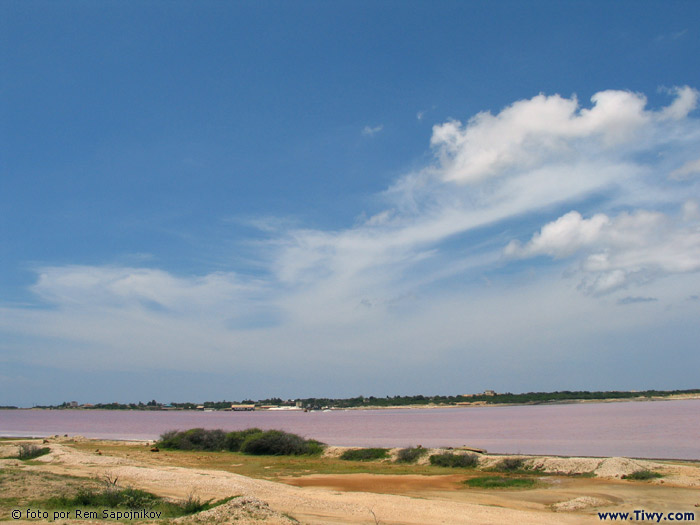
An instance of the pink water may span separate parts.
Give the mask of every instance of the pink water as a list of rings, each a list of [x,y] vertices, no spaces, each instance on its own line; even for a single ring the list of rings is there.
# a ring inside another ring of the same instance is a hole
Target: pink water
[[[237,412],[50,410],[0,410],[0,436],[43,436],[65,434],[108,439],[154,439],[167,430],[199,427],[238,430],[252,427],[281,429],[317,439],[332,445],[401,447],[421,444],[425,447],[466,445],[486,449],[490,452],[598,456],[621,456],[651,458],[700,459],[700,400],[601,403],[529,406],[394,410],[362,410],[319,412]]]

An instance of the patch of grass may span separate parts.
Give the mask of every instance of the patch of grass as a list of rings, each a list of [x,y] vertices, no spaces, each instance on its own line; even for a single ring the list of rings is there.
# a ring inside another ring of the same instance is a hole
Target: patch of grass
[[[187,498],[181,504],[184,514],[188,515],[203,511],[211,508],[210,505],[213,500],[202,501],[200,497],[196,496],[194,493],[190,493]]]
[[[19,451],[18,458],[21,460],[28,460],[33,459],[47,454],[51,451],[49,447],[40,447],[34,444],[21,444],[19,447]]]
[[[177,517],[197,513],[214,507],[229,501],[234,498],[228,498],[213,503],[212,500],[203,501],[198,497],[190,494],[186,500],[179,502],[168,501],[151,493],[139,489],[107,487],[101,490],[97,490],[86,488],[80,488],[74,495],[54,497],[42,500],[36,500],[29,503],[37,506],[52,509],[72,510],[77,508],[82,509],[121,509],[130,510],[147,509],[161,512],[163,517]]]
[[[458,468],[473,468],[477,466],[479,461],[478,456],[474,454],[465,454],[443,453],[441,454],[437,454],[431,455],[429,459],[431,464],[435,466]]]
[[[409,448],[405,448],[398,451],[396,462],[399,463],[412,463],[416,462],[419,458],[425,455],[429,451],[421,447],[411,447]]]
[[[649,480],[664,477],[660,473],[648,470],[639,470],[632,473],[628,475],[623,475],[622,479],[638,480],[639,481]]]
[[[71,511],[73,516],[76,509],[83,511],[95,511],[101,516],[103,510],[107,509],[116,511],[137,510],[144,508],[161,513],[162,518],[169,519],[212,508],[229,501],[234,498],[227,498],[216,502],[202,501],[195,497],[173,502],[143,491],[117,486],[117,476],[106,473],[98,479],[55,474],[46,472],[28,471],[21,467],[4,467],[0,474],[0,516],[9,516],[11,511],[24,506],[49,510]],[[135,447],[127,447],[132,453]],[[90,448],[94,450],[94,443]]]
[[[517,489],[533,488],[536,484],[536,480],[530,478],[516,477],[489,476],[472,478],[465,481],[463,483],[472,488],[499,489],[508,489],[512,488]]]
[[[98,445],[104,455],[119,458],[127,458],[131,461],[138,461],[150,466],[178,466],[190,468],[225,471],[260,479],[274,479],[315,474],[326,474],[335,475],[363,473],[400,475],[405,474],[436,475],[441,473],[439,469],[428,464],[407,464],[384,461],[355,462],[342,460],[337,457],[328,457],[321,455],[281,456],[256,456],[235,452],[214,452],[187,450],[163,450],[157,454],[150,452],[150,446],[125,442],[79,442],[68,446],[91,454]]]
[[[119,489],[108,489],[98,490],[87,488],[80,488],[73,496],[61,496],[49,498],[43,502],[47,507],[63,509],[96,507],[113,508],[137,509],[144,508],[153,508],[161,499],[153,494],[140,490],[131,488]]]
[[[14,506],[16,507],[20,502],[21,501],[19,497],[11,497],[9,498],[0,498],[0,507],[7,507]]]
[[[345,451],[340,457],[340,459],[350,461],[371,461],[388,458],[388,449],[384,448],[362,448],[360,449],[350,449]]]

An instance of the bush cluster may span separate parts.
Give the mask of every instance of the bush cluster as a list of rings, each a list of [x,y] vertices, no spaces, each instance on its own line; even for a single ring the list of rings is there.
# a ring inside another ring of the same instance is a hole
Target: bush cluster
[[[241,452],[253,455],[313,455],[320,454],[323,450],[323,444],[315,440],[307,440],[297,435],[277,430],[271,430],[257,434],[253,434],[247,437],[242,443],[240,447]]]
[[[265,433],[260,428],[250,428],[245,430],[229,432],[225,435],[225,450],[236,452],[237,451],[242,451],[242,446],[246,441],[246,440],[252,436],[260,436]]]
[[[265,431],[255,428],[225,433],[221,430],[208,430],[199,428],[182,431],[170,431],[162,434],[157,446],[164,449],[241,452],[253,455],[314,455],[322,452],[325,445],[315,440],[308,440],[294,434],[278,430]]]
[[[479,461],[478,456],[474,454],[465,454],[444,453],[438,454],[431,455],[429,459],[431,464],[432,465],[446,467],[451,467],[472,468],[477,466]]]
[[[356,461],[370,461],[387,458],[388,456],[388,449],[384,448],[363,448],[361,449],[350,449],[345,451],[339,458],[343,460]]]
[[[648,480],[663,477],[660,473],[648,470],[640,470],[633,472],[628,475],[623,475],[621,479],[642,480]]]
[[[427,449],[420,447],[412,447],[408,448],[405,448],[398,451],[396,462],[399,463],[413,463],[423,456],[427,453]]]
[[[209,430],[201,428],[195,428],[184,431],[178,431],[174,430],[162,434],[160,440],[157,444],[158,447],[169,449],[209,451],[217,451],[226,450],[226,438],[227,434],[223,431],[218,429],[214,430]]]
[[[521,470],[524,468],[524,460],[521,458],[506,458],[502,460],[492,468],[493,471],[502,472],[513,472]]]
[[[47,447],[40,447],[36,445],[32,444],[21,444],[19,447],[19,451],[18,458],[21,460],[27,460],[36,458],[49,453],[51,448]]]

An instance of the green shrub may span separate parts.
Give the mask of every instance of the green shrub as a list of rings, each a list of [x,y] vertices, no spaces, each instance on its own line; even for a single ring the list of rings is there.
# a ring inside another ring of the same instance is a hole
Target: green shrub
[[[49,453],[51,448],[47,447],[39,447],[33,444],[21,444],[19,447],[19,451],[18,458],[21,460],[27,460],[36,458]]]
[[[307,442],[307,455],[320,455],[324,450],[326,446],[325,444],[319,441],[310,438]]]
[[[244,440],[240,447],[240,451],[247,454],[256,455],[312,455],[320,453],[323,449],[323,444],[314,440],[307,440],[298,435],[278,430],[270,430],[257,434],[251,434]]]
[[[464,482],[467,486],[475,488],[499,489],[516,488],[531,488],[536,484],[535,480],[528,478],[512,478],[496,476],[487,476],[468,479]]]
[[[356,461],[370,461],[387,458],[388,456],[388,449],[384,448],[364,448],[362,449],[350,449],[345,451],[339,458],[343,460]]]
[[[419,447],[412,447],[408,448],[405,448],[398,451],[396,462],[399,463],[413,463],[423,456],[428,452],[426,449]]]
[[[236,452],[240,450],[243,443],[249,436],[254,435],[259,435],[263,433],[262,429],[256,428],[251,428],[239,431],[235,431],[227,433],[225,437],[224,443],[226,450]]]
[[[622,476],[623,479],[640,480],[648,480],[663,477],[660,473],[648,470],[640,470],[632,473],[626,476]]]
[[[226,450],[255,455],[312,455],[319,454],[323,451],[324,445],[316,440],[308,440],[294,434],[278,430],[263,431],[258,428],[254,428],[226,433],[221,430],[207,430],[199,428],[183,431],[170,431],[162,434],[157,446],[166,449],[219,451]]]
[[[184,438],[189,442],[194,450],[214,451],[223,450],[225,449],[225,434],[221,429],[213,430],[207,430],[200,428],[186,430]]]
[[[226,449],[226,434],[221,430],[209,430],[201,428],[194,428],[184,431],[169,431],[161,435],[160,439],[157,443],[157,447],[168,449],[188,450],[211,451],[218,451]]]
[[[159,448],[170,449],[179,449],[179,436],[181,433],[176,430],[171,430],[163,433],[160,437],[156,444]]]
[[[448,467],[473,468],[477,466],[479,461],[478,456],[474,454],[465,454],[443,453],[441,454],[435,454],[430,456],[429,458],[431,465],[437,466]]]
[[[513,472],[521,470],[524,468],[524,460],[521,458],[505,458],[493,467],[491,470],[499,472]]]

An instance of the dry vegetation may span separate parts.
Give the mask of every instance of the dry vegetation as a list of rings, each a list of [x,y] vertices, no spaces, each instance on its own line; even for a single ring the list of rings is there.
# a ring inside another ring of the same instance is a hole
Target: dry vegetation
[[[106,476],[123,488],[133,487],[173,501],[198,503],[234,498],[220,506],[175,520],[190,523],[309,523],[374,523],[373,513],[381,523],[497,523],[510,522],[546,524],[589,523],[597,510],[622,510],[632,505],[656,511],[693,509],[699,503],[700,467],[687,462],[657,462],[619,458],[550,458],[546,457],[477,455],[479,461],[455,462],[455,466],[431,466],[430,456],[473,458],[474,453],[466,450],[412,449],[390,449],[383,458],[366,461],[340,459],[347,448],[328,447],[322,455],[290,456],[256,456],[238,452],[170,451],[162,449],[153,453],[153,444],[63,439],[48,442],[50,453],[25,462],[18,459],[18,443],[0,443],[0,516],[7,516],[12,509],[50,498],[72,498],[79,492],[104,490]],[[639,471],[662,473],[664,478],[635,475]]]

